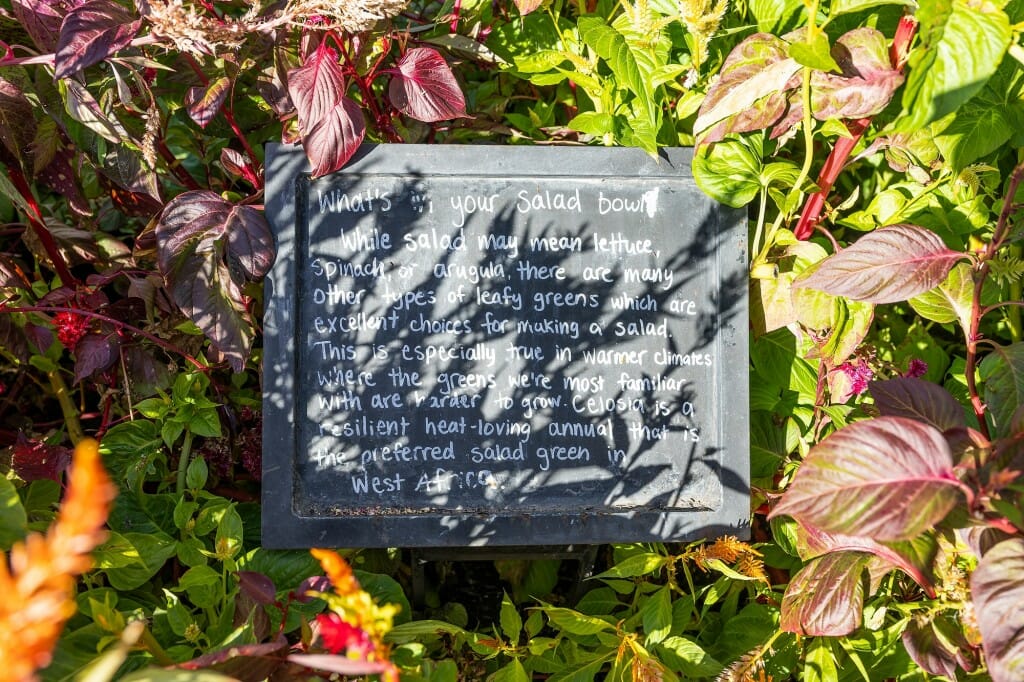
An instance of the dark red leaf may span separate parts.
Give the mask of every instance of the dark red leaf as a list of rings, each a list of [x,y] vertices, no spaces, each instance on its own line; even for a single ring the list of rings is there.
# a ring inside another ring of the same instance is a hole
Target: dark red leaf
[[[205,128],[220,110],[226,100],[231,88],[231,81],[227,76],[223,76],[213,81],[206,87],[192,87],[188,89],[185,99],[188,114],[200,127]]]
[[[851,551],[844,551],[824,555],[809,562],[791,579],[782,601],[780,619],[780,628],[786,631],[809,636],[842,636],[850,633],[860,626],[863,609],[863,599],[865,588],[864,571],[872,557],[866,553]]]
[[[12,466],[20,478],[30,482],[35,480],[48,479],[59,482],[62,472],[69,466],[71,459],[71,452],[68,448],[58,445],[51,445],[38,441],[31,441],[19,432],[17,440],[13,448]]]
[[[70,11],[64,19],[60,29],[55,58],[55,78],[62,78],[103,60],[113,53],[127,46],[138,32],[141,21],[122,6],[110,0],[90,0]]]
[[[276,600],[276,588],[272,580],[265,575],[257,572],[249,571],[237,571],[236,576],[238,577],[240,590],[258,604],[266,605],[273,604]]]
[[[43,182],[66,198],[70,208],[80,215],[92,215],[93,210],[78,183],[77,174],[72,167],[72,154],[66,149],[62,148],[55,153],[52,160],[38,173],[38,178]]]
[[[449,66],[438,52],[430,48],[415,48],[406,52],[398,61],[389,88],[389,97],[394,106],[408,116],[424,122],[434,122],[466,116],[465,99]]]
[[[870,382],[869,388],[877,406],[882,415],[915,419],[943,431],[966,426],[966,422],[962,406],[943,388],[930,382],[914,378],[895,378],[890,380]]]
[[[960,484],[953,472],[952,452],[941,432],[928,425],[904,417],[883,417],[854,423],[834,433],[812,448],[793,481],[770,516],[786,514],[806,524],[836,533],[867,536],[879,541],[894,541],[911,539],[927,531],[944,518],[957,503]]]
[[[288,90],[296,109],[304,149],[313,167],[313,176],[321,176],[340,169],[355,152],[365,136],[365,122],[360,109],[354,102],[345,97],[346,87],[342,70],[329,49],[323,48],[315,51],[303,66],[288,72]]]
[[[971,592],[988,668],[993,682],[1019,682],[1024,666],[1024,579],[1024,539],[1015,538],[999,543],[983,556],[971,577]]]
[[[826,259],[810,272],[798,278],[792,286],[821,290],[833,295],[879,304],[903,301],[925,292],[942,283],[957,260],[965,258],[965,254],[948,249],[940,238],[928,229],[906,224],[883,227],[861,237],[858,241]]]
[[[75,359],[74,378],[76,383],[98,372],[104,371],[113,366],[119,357],[120,343],[119,336],[115,333],[89,333],[82,337],[74,347]]]
[[[253,327],[240,286],[231,276],[232,268],[248,279],[256,280],[265,274],[273,258],[271,231],[263,214],[250,207],[232,205],[211,191],[192,191],[181,194],[168,203],[158,222],[156,233],[158,244],[158,264],[173,300],[225,356],[237,372],[243,369],[253,338]]]
[[[241,177],[254,185],[259,185],[259,178],[253,164],[253,162],[247,155],[230,148],[226,146],[221,152],[220,159],[221,163],[228,172],[237,177]]]
[[[23,89],[15,83],[0,77],[0,142],[7,151],[24,166],[31,168],[31,164],[24,164],[36,131],[36,124],[33,114],[32,105],[24,94]]]
[[[933,620],[922,622],[912,620],[903,634],[902,639],[907,651],[913,660],[924,670],[933,675],[944,676],[951,680],[956,680],[958,667],[968,671],[974,670],[975,665],[971,655],[971,647],[957,625],[939,613]]]

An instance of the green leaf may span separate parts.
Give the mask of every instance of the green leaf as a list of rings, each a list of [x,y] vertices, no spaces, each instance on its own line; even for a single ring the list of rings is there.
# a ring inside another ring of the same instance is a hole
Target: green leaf
[[[208,477],[208,467],[203,456],[198,456],[188,464],[186,472],[186,485],[191,490],[201,490],[206,484]]]
[[[185,591],[193,605],[208,607],[218,602],[221,595],[221,574],[207,565],[192,566],[182,575],[178,585],[170,589],[176,592]]]
[[[543,610],[552,624],[557,628],[573,635],[590,635],[605,631],[614,631],[614,626],[599,618],[585,615],[571,609],[559,607],[544,607]]]
[[[669,558],[660,554],[652,553],[641,553],[630,556],[606,571],[594,577],[597,578],[629,578],[656,574],[662,567],[668,563]]]
[[[117,533],[111,532],[107,541],[94,554],[97,568],[105,572],[110,583],[116,590],[127,591],[136,589],[149,581],[176,552],[177,544],[174,540],[165,534]]]
[[[1009,105],[996,93],[987,88],[960,108],[934,140],[951,170],[958,172],[983,157],[1003,146],[1020,126],[1021,120],[1019,105]]]
[[[599,16],[590,15],[580,17],[578,23],[581,39],[599,56],[609,65],[621,88],[623,86],[642,99],[650,100],[650,89],[642,75],[638,61],[624,36]]]
[[[513,658],[509,663],[492,674],[488,679],[491,682],[529,682],[530,678],[527,674],[522,664],[518,658]]]
[[[193,418],[189,421],[188,428],[196,435],[207,437],[221,437],[221,427],[218,415],[215,409],[206,408],[197,410]]]
[[[761,160],[743,142],[736,140],[726,140],[698,149],[694,155],[692,166],[695,182],[702,191],[716,201],[735,208],[744,206],[756,197],[761,188]]]
[[[518,644],[522,628],[522,619],[517,608],[509,598],[507,593],[504,593],[500,609],[499,619],[502,632],[507,640],[514,646]]]
[[[8,551],[14,542],[21,540],[25,536],[27,529],[27,515],[19,497],[17,490],[11,481],[6,478],[0,477],[0,550]]]
[[[100,452],[103,457],[104,464],[116,481],[127,481],[131,490],[137,490],[143,481],[149,462],[159,454],[164,446],[156,424],[143,418],[113,426],[104,436],[100,444]]]
[[[354,573],[362,588],[373,597],[378,604],[389,604],[398,606],[400,610],[393,621],[397,624],[408,622],[411,618],[412,610],[408,599],[402,587],[395,579],[388,575],[379,573],[373,573],[355,569]]]
[[[1003,435],[1009,435],[1009,428],[1014,413],[1024,402],[1024,343],[1017,343],[1007,346],[997,346],[979,365],[980,376],[985,383],[984,390],[986,403],[993,422],[998,432]]]
[[[295,589],[306,579],[312,576],[322,574],[319,562],[306,551],[298,550],[269,550],[258,548],[249,552],[238,560],[239,569],[259,573],[268,577],[280,590]],[[360,583],[366,585],[361,577]]]
[[[146,668],[147,669],[133,673],[121,678],[122,682],[237,682],[236,678],[223,675],[218,673],[205,671],[168,670]]]
[[[794,42],[789,45],[789,56],[803,66],[822,71],[840,72],[841,70],[831,54],[831,47],[828,40],[828,36],[823,32],[818,32],[812,42]]]
[[[528,74],[545,72],[567,60],[567,56],[565,52],[558,50],[550,49],[546,49],[530,53],[515,56],[515,70],[521,73]]]
[[[835,661],[835,654],[828,639],[821,637],[817,637],[810,640],[806,648],[806,653],[803,682],[832,682],[839,679]]]
[[[579,114],[568,123],[568,127],[574,130],[598,137],[614,132],[614,119],[610,114],[602,112],[584,112]]]
[[[723,670],[723,664],[713,658],[698,644],[691,639],[680,636],[671,636],[661,642],[655,650],[670,669],[681,672],[688,677],[697,678],[716,676]]]
[[[462,628],[444,621],[434,620],[415,620],[393,627],[385,636],[385,641],[399,644],[408,642],[421,641],[425,638],[437,638],[443,635],[450,635],[469,636],[468,632]]]
[[[748,7],[757,22],[759,32],[773,34],[781,34],[788,23],[803,7],[801,0],[750,0]]]
[[[832,4],[829,15],[832,17],[861,11],[877,7],[897,5],[904,6],[912,4],[909,0],[835,0]]]
[[[646,635],[645,643],[649,646],[663,641],[669,634],[672,624],[672,607],[670,590],[669,586],[663,586],[645,599],[639,611],[642,617],[643,628]]]
[[[898,121],[899,131],[912,132],[955,111],[983,88],[985,84],[996,71],[1012,37],[1009,18],[992,2],[969,3],[964,0],[922,0],[916,15],[920,22],[921,44],[910,54],[908,75],[902,101],[905,115]]]
[[[951,270],[944,281],[936,287],[909,300],[911,307],[920,315],[929,320],[945,324],[957,321],[965,332],[970,329],[974,284],[971,265],[965,263],[958,263]]]
[[[242,519],[233,505],[227,509],[218,522],[215,540],[215,551],[219,558],[233,558],[241,550],[243,537],[243,526]],[[199,457],[196,461],[203,461]]]
[[[593,682],[596,676],[602,669],[606,662],[614,656],[615,652],[614,650],[599,656],[598,656],[585,663],[577,663],[569,665],[566,669],[557,673],[553,674],[548,678],[547,682]]]

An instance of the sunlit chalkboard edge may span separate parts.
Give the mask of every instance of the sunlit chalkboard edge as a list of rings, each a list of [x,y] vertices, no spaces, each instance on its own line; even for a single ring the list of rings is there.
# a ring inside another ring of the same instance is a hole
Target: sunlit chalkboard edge
[[[266,211],[277,240],[277,257],[265,284],[263,395],[264,424],[263,447],[262,546],[279,549],[321,546],[368,547],[463,547],[592,544],[634,541],[685,541],[729,535],[745,539],[750,537],[749,409],[748,362],[718,362],[719,385],[728,388],[729,404],[723,403],[718,442],[729,443],[720,462],[723,479],[721,504],[715,509],[678,510],[647,509],[572,514],[431,514],[310,517],[296,514],[294,455],[300,452],[295,421],[296,331],[297,305],[295,235],[298,187],[311,169],[300,146],[268,144],[266,155]],[[399,145],[368,145],[363,145],[341,174],[425,172],[434,175],[467,175],[458,169],[486,158],[494,162],[487,175],[547,174],[541,168],[560,166],[566,170],[587,169],[581,176],[662,176],[669,169],[675,177],[690,177],[691,148],[662,149],[657,162],[638,149],[591,147]],[[719,250],[719,272],[746,270],[746,211],[719,206],[716,217],[730,247]],[[739,347],[745,359],[748,345],[748,310],[745,296],[735,315],[720,330],[720,346]]]

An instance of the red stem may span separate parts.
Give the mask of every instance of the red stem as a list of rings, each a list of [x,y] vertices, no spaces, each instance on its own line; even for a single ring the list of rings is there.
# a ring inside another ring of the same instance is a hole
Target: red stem
[[[449,27],[450,29],[450,33],[457,33],[459,21],[460,21],[461,7],[461,0],[454,0],[453,12]]]
[[[990,269],[990,262],[996,255],[1008,235],[1011,216],[1016,207],[1013,201],[1020,185],[1024,180],[1024,162],[1015,168],[1010,177],[1004,202],[992,238],[978,257],[979,263],[975,270],[970,326],[966,333],[965,377],[972,407],[979,424],[979,430],[987,440],[991,440],[985,415],[986,408],[980,396],[975,379],[978,345],[981,340],[980,326],[983,315],[982,296],[983,287]]]
[[[825,201],[848,158],[870,124],[872,118],[868,117],[845,122],[851,137],[841,137],[835,144],[819,174],[817,182],[818,191],[810,195],[805,203],[799,220],[794,230],[794,234],[798,239],[805,240],[810,238],[820,220]],[[904,67],[910,47],[917,30],[918,22],[912,15],[906,15],[900,19],[890,50],[890,59],[892,67],[900,70]]]
[[[26,216],[31,227],[36,234],[53,265],[55,271],[66,286],[74,287],[81,283],[70,271],[67,263],[61,254],[55,240],[46,226],[37,202],[25,177],[19,169],[12,165],[8,169],[8,175],[30,209]]]
[[[234,89],[234,82],[232,82],[230,95],[222,107],[222,112],[226,120],[245,151],[254,167],[258,162],[258,157],[235,119],[231,102]],[[185,57],[190,66],[200,79],[205,88],[209,88],[209,79],[202,70],[201,66],[192,55],[185,53]],[[247,177],[257,190],[263,190],[263,183],[258,174],[252,173],[252,178]]]
[[[386,136],[390,142],[399,144],[402,140],[386,115],[382,112],[369,84],[372,79],[372,74],[366,77],[360,76],[356,70],[355,65],[350,56],[344,41],[338,39],[332,32],[331,36],[345,60],[354,82],[362,94],[365,105],[369,108],[370,112],[378,131]]]

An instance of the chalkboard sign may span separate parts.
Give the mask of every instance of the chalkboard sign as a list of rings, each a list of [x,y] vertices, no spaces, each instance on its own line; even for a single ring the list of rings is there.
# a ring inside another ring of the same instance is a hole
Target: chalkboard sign
[[[749,511],[745,217],[704,197],[691,179],[689,149],[666,150],[657,160],[638,150],[612,148],[403,145],[365,146],[343,171],[313,180],[300,148],[270,145],[267,156],[267,212],[277,239],[277,259],[265,290],[263,536],[264,546],[468,546],[687,540],[726,533],[746,536]]]

